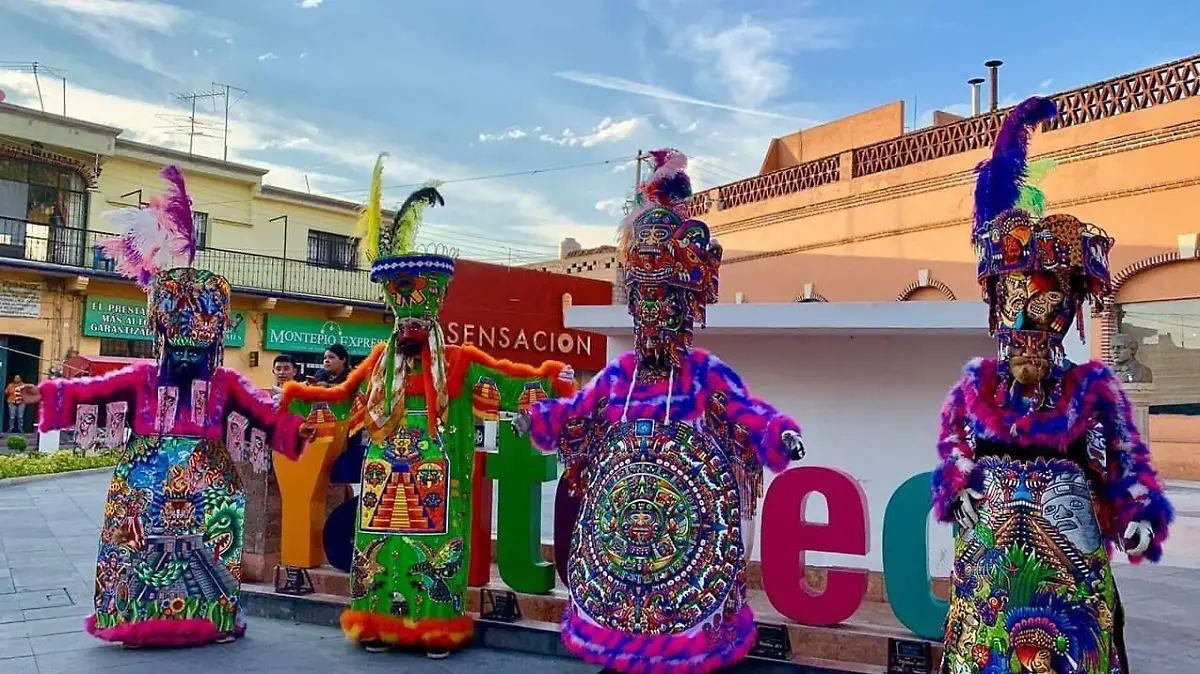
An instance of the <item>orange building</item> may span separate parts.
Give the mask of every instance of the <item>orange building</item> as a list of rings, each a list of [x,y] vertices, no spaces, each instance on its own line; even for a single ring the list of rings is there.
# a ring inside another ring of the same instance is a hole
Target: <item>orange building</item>
[[[893,299],[901,301],[980,300],[969,240],[975,166],[985,158],[1007,110],[995,110],[994,89],[991,109],[967,118],[937,113],[932,127],[904,133],[905,105],[899,101],[771,141],[759,175],[696,194],[692,212],[707,222],[726,250],[721,272],[721,302],[854,301]],[[1051,158],[1059,165],[1043,184],[1051,211],[1065,211],[1103,227],[1117,242],[1111,258],[1116,288],[1113,307],[1091,319],[1089,338],[1094,356],[1112,360],[1115,335],[1123,332],[1137,348],[1133,356],[1152,373],[1150,433],[1161,470],[1169,476],[1200,478],[1200,270],[1195,205],[1200,202],[1200,55],[1055,95],[1060,117],[1033,136],[1030,159]]]

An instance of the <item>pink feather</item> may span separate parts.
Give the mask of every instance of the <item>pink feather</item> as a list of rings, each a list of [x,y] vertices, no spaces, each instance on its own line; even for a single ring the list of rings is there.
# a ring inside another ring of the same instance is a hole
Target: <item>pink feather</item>
[[[136,280],[143,288],[147,287],[154,275],[161,271],[175,267],[193,265],[197,244],[191,208],[191,200],[186,191],[183,176],[178,166],[168,165],[160,173],[169,186],[162,196],[152,197],[148,208],[130,208],[106,212],[101,217],[110,227],[122,233],[117,237],[105,240],[99,243],[108,256],[114,259],[117,272]]]
[[[187,264],[191,265],[194,260],[197,243],[191,206],[191,200],[186,190],[183,174],[178,166],[172,164],[164,167],[160,174],[168,183],[168,188],[159,199],[152,199],[152,203],[160,213],[160,225],[177,233],[184,243],[183,252],[188,256]]]

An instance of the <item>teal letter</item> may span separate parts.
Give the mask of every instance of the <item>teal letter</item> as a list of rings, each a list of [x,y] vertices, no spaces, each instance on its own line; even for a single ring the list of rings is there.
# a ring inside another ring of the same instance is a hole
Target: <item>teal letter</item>
[[[519,438],[513,433],[511,423],[506,421],[498,424],[498,454],[489,457],[486,463],[486,477],[497,480],[498,523],[497,532],[497,562],[501,578],[508,587],[517,592],[536,594],[548,594],[554,586],[554,565],[542,558],[541,551],[541,483],[554,480],[558,471],[556,456],[534,451],[528,437]]]
[[[883,558],[884,576],[887,598],[897,619],[915,634],[928,639],[942,638],[948,603],[933,594],[928,563],[929,548],[927,519],[931,509],[930,488],[931,472],[914,476],[901,485],[892,496],[886,509],[883,527]]]

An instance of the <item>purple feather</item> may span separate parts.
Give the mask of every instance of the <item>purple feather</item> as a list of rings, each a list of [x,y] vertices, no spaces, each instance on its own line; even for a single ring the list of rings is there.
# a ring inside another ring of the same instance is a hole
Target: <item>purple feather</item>
[[[1017,203],[1027,167],[1027,153],[1031,130],[1035,125],[1052,118],[1058,113],[1053,100],[1035,96],[1027,99],[1015,107],[1007,116],[995,140],[992,158],[980,164],[976,170],[978,174],[975,191],[975,223],[972,239],[977,238],[982,232],[987,222]]]
[[[197,242],[191,206],[191,200],[186,190],[182,170],[176,165],[172,164],[164,167],[160,174],[170,185],[161,198],[161,202],[156,205],[164,218],[166,227],[175,231],[182,239],[184,243],[183,253],[189,266],[194,262],[197,246]]]

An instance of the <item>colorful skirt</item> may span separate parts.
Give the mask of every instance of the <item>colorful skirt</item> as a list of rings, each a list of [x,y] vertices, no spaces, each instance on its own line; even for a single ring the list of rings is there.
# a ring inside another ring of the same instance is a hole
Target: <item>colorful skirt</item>
[[[114,472],[107,497],[96,570],[94,614],[87,618],[87,631],[100,639],[139,646],[175,646],[198,645],[244,634],[245,624],[238,606],[240,587],[245,502],[240,479],[224,445],[198,438],[170,436],[144,437],[131,437]]]
[[[592,466],[569,556],[567,579],[572,601],[563,616],[562,637],[568,649],[583,660],[620,672],[666,674],[703,674],[733,665],[745,657],[755,642],[756,629],[752,611],[746,602],[745,562],[737,484],[727,453],[700,429],[683,423],[664,424],[644,420],[612,426]]]
[[[1053,458],[1018,460],[1005,456],[986,456],[976,462],[984,476],[984,497],[979,506],[979,521],[975,529],[959,531],[952,577],[952,596],[946,627],[942,674],[1127,674],[1122,645],[1122,617],[1108,555],[1087,476],[1075,461]]]

